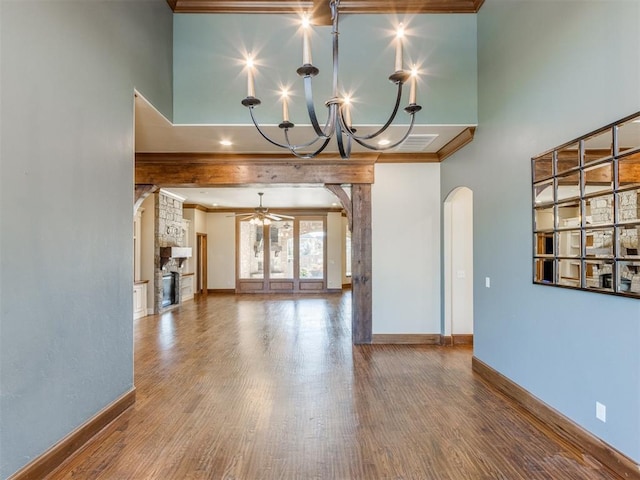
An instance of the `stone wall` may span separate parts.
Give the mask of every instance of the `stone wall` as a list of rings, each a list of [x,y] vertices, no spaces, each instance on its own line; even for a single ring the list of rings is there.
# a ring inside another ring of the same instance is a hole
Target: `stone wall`
[[[633,191],[623,192],[619,194],[619,222],[636,221],[640,218],[640,203],[638,200],[638,191],[634,190]],[[594,224],[598,224],[613,223],[613,219],[612,196],[606,196],[594,198],[590,200],[590,216]],[[638,248],[638,228],[629,228],[621,231],[620,236],[620,244],[622,248]],[[593,247],[600,248],[611,246],[612,237],[604,232],[595,232]]]
[[[640,205],[638,199],[638,191],[624,192],[620,195],[619,216],[619,222],[639,220],[640,216]],[[638,249],[638,231],[640,227],[628,228],[621,231],[620,236],[620,245],[624,248]]]
[[[160,313],[176,306],[162,307],[163,291],[163,276],[168,272],[177,272],[181,273],[181,269],[177,260],[172,258],[165,264],[161,267],[160,250],[161,247],[177,246],[184,246],[186,239],[186,233],[183,228],[183,202],[166,194],[162,190],[155,193],[155,279],[154,312]],[[181,291],[179,277],[176,286],[177,292]],[[178,305],[181,301],[181,296],[178,292]]]
[[[640,220],[640,207],[639,194],[637,190],[619,193],[619,222],[631,222]],[[614,198],[610,195],[594,198],[589,201],[592,223],[597,224],[613,223],[613,209],[612,202]],[[639,249],[640,226],[631,226],[619,229],[620,255],[627,255],[627,249]],[[613,253],[613,233],[610,229],[594,231],[592,236],[593,240],[592,245],[587,249],[595,253]],[[625,279],[630,282],[629,291],[640,292],[640,276],[635,262],[629,263],[619,263],[619,274],[621,279]],[[607,274],[613,274],[612,261],[603,261],[593,264],[591,275],[587,280],[588,286],[597,287],[601,276]]]

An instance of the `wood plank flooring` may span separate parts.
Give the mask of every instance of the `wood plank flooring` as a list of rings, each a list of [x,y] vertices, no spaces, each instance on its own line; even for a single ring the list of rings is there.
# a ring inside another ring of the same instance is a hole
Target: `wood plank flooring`
[[[369,345],[352,347],[350,327],[350,293],[323,296],[290,298],[272,295],[209,295],[162,315],[135,320],[135,379],[138,400],[115,427],[106,428],[85,450],[58,469],[49,479],[160,479],[164,480],[233,479],[239,480],[302,479],[408,479],[415,480],[616,479],[592,459],[587,458],[540,430],[533,421],[471,373],[471,348],[455,347]]]

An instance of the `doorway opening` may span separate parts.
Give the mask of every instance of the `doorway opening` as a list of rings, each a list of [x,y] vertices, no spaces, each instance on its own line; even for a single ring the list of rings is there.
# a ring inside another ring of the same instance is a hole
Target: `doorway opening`
[[[444,302],[442,334],[447,344],[472,344],[474,328],[473,317],[473,191],[466,187],[457,187],[446,197],[444,204]]]

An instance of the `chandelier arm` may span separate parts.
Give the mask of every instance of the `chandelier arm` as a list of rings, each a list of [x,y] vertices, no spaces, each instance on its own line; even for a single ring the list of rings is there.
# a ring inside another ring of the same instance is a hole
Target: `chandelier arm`
[[[309,159],[313,158],[322,152],[327,146],[330,141],[330,138],[326,138],[323,143],[315,152],[303,154],[297,152],[297,146],[292,145],[287,147],[292,154],[297,157],[303,159]],[[288,143],[288,133],[285,128],[285,137]],[[317,137],[317,139],[322,137]]]
[[[292,144],[289,139],[288,133],[289,129],[285,127],[284,134],[286,143],[285,148],[286,148],[293,152],[310,146],[314,144],[320,139],[327,140],[331,140],[323,138],[325,137],[316,136],[316,138],[306,143],[302,144]]]
[[[341,111],[341,121],[348,135],[355,140],[360,140],[364,141],[369,140],[375,138],[384,132],[394,121],[396,116],[399,109],[400,104],[402,95],[402,82],[397,82],[398,88],[396,101],[395,106],[392,113],[385,124],[376,132],[368,135],[358,136],[356,135],[354,130],[353,130],[345,123],[343,115]]]
[[[361,139],[354,136],[350,137],[355,141],[362,146],[371,150],[378,151],[384,151],[392,149],[398,146],[404,142],[408,137],[411,133],[413,129],[415,121],[415,116],[411,113],[411,121],[408,129],[405,134],[400,140],[393,144],[387,146],[381,147],[376,146],[368,144]]]
[[[283,147],[290,150],[297,150],[311,146],[321,139],[326,140],[326,138],[321,136],[317,136],[312,140],[302,144],[291,144],[288,137],[288,128],[285,128],[284,130],[286,145]]]
[[[263,132],[255,118],[253,111],[253,107],[249,107],[250,115],[255,127],[263,138],[272,144],[281,148],[288,149],[289,149],[289,146],[284,144],[279,143],[273,140],[267,135]]]
[[[332,119],[333,117],[331,110],[331,106],[329,106],[329,113],[323,130],[321,129],[317,118],[313,99],[312,84],[312,77],[306,74],[303,80],[304,86],[306,105],[309,118],[312,125],[318,137],[327,138],[331,137],[333,133]]]
[[[336,138],[340,155],[342,159],[347,159],[350,157],[351,149],[351,136],[347,135],[346,149],[344,144],[343,133],[340,121],[336,125]]]

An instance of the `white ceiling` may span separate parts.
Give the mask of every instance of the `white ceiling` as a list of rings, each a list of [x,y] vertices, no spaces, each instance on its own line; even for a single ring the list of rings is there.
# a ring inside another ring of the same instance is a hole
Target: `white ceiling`
[[[135,100],[136,153],[176,152],[217,153],[244,153],[249,154],[272,153],[284,153],[284,150],[269,143],[263,139],[252,124],[239,125],[235,124],[223,125],[174,125],[138,93]],[[470,125],[415,125],[409,141],[405,142],[404,147],[395,151],[404,153],[436,153]],[[291,142],[303,142],[315,136],[311,125],[296,125],[290,132]],[[392,143],[402,138],[406,130],[406,125],[392,126],[384,137]],[[268,135],[284,143],[282,130],[275,125],[265,125],[264,130]],[[363,134],[376,131],[380,125],[357,125],[358,133]],[[327,154],[339,151],[333,140],[326,149]],[[365,152],[370,150],[354,143],[352,152]],[[232,146],[224,146],[219,142],[224,140],[232,142]],[[434,139],[424,148],[421,140],[430,140]],[[251,120],[247,113],[247,121]]]
[[[282,149],[270,144],[260,136],[253,125],[174,125],[140,94],[136,92],[135,103],[135,153],[217,153],[244,154],[283,153]],[[280,186],[252,185],[240,188],[170,188],[166,190],[185,199],[185,203],[199,204],[207,208],[233,208],[252,208],[258,205],[258,192],[265,192],[264,206],[279,208],[336,208],[338,199],[321,186],[310,185],[302,186]],[[397,152],[408,153],[435,153],[469,126],[466,125],[416,125],[411,136]],[[313,131],[310,125],[301,125],[293,128],[292,141],[298,141],[311,136]],[[390,126],[387,138],[393,142],[404,134],[406,126]],[[278,139],[282,138],[282,133],[276,125],[264,127],[267,133]],[[373,131],[380,126],[357,126],[359,133]],[[332,140],[326,151],[336,153],[337,147]],[[362,147],[354,144],[353,151],[369,151]],[[232,146],[221,145],[220,140],[232,141]]]
[[[259,205],[259,197],[258,192],[264,192],[263,201],[263,206],[274,210],[278,208],[340,208],[338,199],[330,192],[321,186],[310,185],[280,186],[255,185],[243,187],[217,188],[164,188],[164,190],[184,198],[186,203],[195,203],[212,210],[234,208],[253,208]]]

